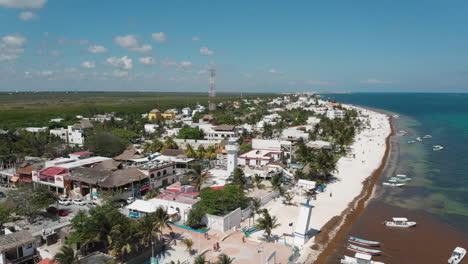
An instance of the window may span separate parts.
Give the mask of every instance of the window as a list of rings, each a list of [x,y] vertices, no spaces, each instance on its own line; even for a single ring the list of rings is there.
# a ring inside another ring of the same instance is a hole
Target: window
[[[29,249],[33,247],[33,244],[32,243],[28,243],[27,245],[26,243],[26,248]]]
[[[151,177],[152,180],[154,178],[154,174],[152,172]]]
[[[161,172],[159,170],[157,173],[158,178],[159,177],[161,176]]]

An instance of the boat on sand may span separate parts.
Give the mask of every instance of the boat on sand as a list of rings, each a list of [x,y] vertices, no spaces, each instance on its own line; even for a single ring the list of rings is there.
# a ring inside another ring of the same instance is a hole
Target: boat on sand
[[[383,182],[383,185],[387,186],[396,187],[401,187],[406,185],[405,183],[389,182]]]
[[[376,247],[380,246],[380,242],[367,240],[351,236],[350,235],[347,239],[349,243],[350,242],[366,246]]]
[[[340,261],[340,263],[345,264],[384,264],[383,262],[373,261],[371,260],[372,256],[367,254],[357,253],[356,253],[354,257],[344,256],[343,257]]]
[[[381,254],[381,252],[380,250],[370,249],[358,246],[351,244],[347,244],[346,247],[347,249],[360,253],[368,254],[369,255],[376,256]]]

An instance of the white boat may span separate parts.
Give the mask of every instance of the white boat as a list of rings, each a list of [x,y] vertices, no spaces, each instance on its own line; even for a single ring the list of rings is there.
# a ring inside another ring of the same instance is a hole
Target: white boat
[[[407,142],[408,144],[412,144],[416,142],[417,141],[412,140],[408,140]]]
[[[422,138],[421,137],[417,137],[416,139],[418,142],[422,142]]]
[[[451,256],[448,261],[449,264],[456,264],[460,263],[462,259],[463,259],[466,254],[466,249],[465,249],[461,247],[456,247],[453,252]]]
[[[387,186],[396,187],[401,187],[406,185],[405,183],[389,182],[383,182],[383,185]]]
[[[444,147],[440,145],[436,145],[434,146],[433,147],[433,151],[440,151],[444,149]]]
[[[400,116],[396,114],[395,115],[394,113],[393,118],[399,118]]]
[[[407,175],[403,174],[396,174],[396,177],[403,178],[407,178]]]
[[[432,139],[432,136],[430,135],[426,135],[422,138],[427,139]]]
[[[386,221],[383,223],[387,226],[392,227],[401,227],[403,228],[412,227],[416,225],[416,222],[409,222],[407,218],[401,217],[393,217],[392,221]]]
[[[384,264],[383,262],[373,261],[371,260],[372,256],[367,254],[357,253],[356,253],[354,257],[344,256],[340,261],[340,263],[345,264]]]

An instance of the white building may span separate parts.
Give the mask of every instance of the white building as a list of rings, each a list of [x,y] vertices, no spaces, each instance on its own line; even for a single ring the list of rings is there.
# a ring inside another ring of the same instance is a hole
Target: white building
[[[330,119],[340,118],[344,118],[345,116],[345,111],[337,109],[338,110],[328,110],[327,113],[327,117]]]
[[[239,150],[239,146],[238,145],[234,139],[230,139],[228,143],[225,148],[226,148],[227,152],[227,170],[229,174],[232,174],[237,167],[237,158],[238,160],[237,154]]]
[[[290,127],[286,129],[283,130],[281,136],[284,139],[293,140],[302,139],[307,141],[309,139],[309,135],[307,132],[313,129],[313,127],[309,125],[306,125],[302,126],[298,126]]]
[[[252,149],[252,150],[239,156],[238,159],[240,165],[249,166],[264,166],[268,164],[268,163],[277,162],[282,162],[283,156],[283,151],[281,150],[263,149]]]
[[[232,125],[224,125],[214,126],[210,124],[199,124],[199,128],[203,131],[205,135],[205,139],[211,140],[214,139],[224,139],[237,138],[241,135],[239,129]]]
[[[184,117],[188,117],[192,116],[192,109],[191,109],[187,107],[182,109],[182,113]]]
[[[149,134],[155,133],[157,129],[158,127],[159,129],[159,125],[155,124],[145,124],[144,127],[145,132]]]
[[[46,127],[28,127],[24,128],[24,130],[29,132],[35,134],[47,131],[48,128]]]
[[[0,264],[13,263],[26,263],[33,262],[34,257],[38,256],[36,252],[35,239],[28,231],[24,231],[12,232],[8,230],[10,229],[5,229],[5,235],[0,235]]]
[[[54,135],[59,137],[63,140],[68,144],[72,144],[80,146],[83,146],[85,141],[84,132],[84,130],[78,129],[71,125],[66,128],[61,128],[51,129],[50,132],[51,135]]]

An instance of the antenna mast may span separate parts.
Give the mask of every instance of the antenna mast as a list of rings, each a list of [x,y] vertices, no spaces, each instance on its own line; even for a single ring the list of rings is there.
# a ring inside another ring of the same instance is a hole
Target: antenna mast
[[[216,108],[216,103],[215,99],[216,99],[215,77],[216,73],[215,69],[210,69],[210,79],[209,98],[209,109],[210,111],[214,111]]]

